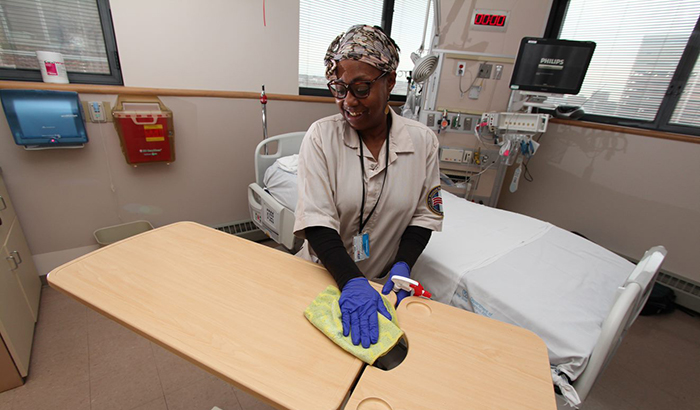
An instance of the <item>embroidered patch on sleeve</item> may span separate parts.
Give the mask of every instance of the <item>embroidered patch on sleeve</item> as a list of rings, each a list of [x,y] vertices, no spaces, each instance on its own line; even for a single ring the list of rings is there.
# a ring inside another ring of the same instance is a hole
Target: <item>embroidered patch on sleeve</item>
[[[438,185],[430,190],[427,196],[427,205],[430,210],[437,215],[444,216],[443,209],[443,203],[441,193],[441,187]]]

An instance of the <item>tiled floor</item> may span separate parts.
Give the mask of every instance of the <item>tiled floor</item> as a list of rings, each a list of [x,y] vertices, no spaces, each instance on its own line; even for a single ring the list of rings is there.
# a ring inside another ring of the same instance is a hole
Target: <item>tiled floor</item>
[[[36,410],[40,409],[63,410],[211,410],[215,405],[223,410],[267,410],[271,407],[201,370],[195,366],[50,288],[43,287],[40,317],[37,325],[29,377],[24,386],[0,394],[0,410]],[[700,409],[700,318],[677,311],[670,315],[640,318],[632,327],[612,363],[594,388],[583,410],[653,410]]]
[[[215,405],[223,410],[272,410],[270,406],[220,380],[155,344],[76,302],[51,288],[43,287],[41,299],[40,316],[36,328],[29,375],[24,386],[0,394],[0,410],[117,410],[211,410]]]
[[[595,385],[583,409],[590,410],[700,410],[700,315],[692,316],[677,310],[669,315],[639,317],[630,329],[609,366]]]

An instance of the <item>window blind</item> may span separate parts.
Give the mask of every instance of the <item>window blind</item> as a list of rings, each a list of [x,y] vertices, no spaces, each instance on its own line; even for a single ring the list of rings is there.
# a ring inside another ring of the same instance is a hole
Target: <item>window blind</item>
[[[324,58],[327,48],[336,37],[354,24],[381,25],[383,0],[360,0],[351,2],[344,0],[326,0],[322,1],[306,0],[300,0],[299,47],[299,87],[326,88]]]
[[[407,74],[414,69],[414,64],[410,57],[411,53],[418,51],[422,42],[426,51],[430,48],[430,41],[432,37],[434,22],[432,2],[431,1],[425,40],[422,38],[428,3],[428,0],[396,0],[393,15],[391,36],[400,47],[400,61],[397,70],[397,83],[394,89],[393,94],[406,95],[407,91]]]
[[[96,0],[0,0],[0,67],[5,68],[40,70],[35,51],[48,51],[62,53],[67,72],[105,74],[110,74],[101,23]]]
[[[326,89],[325,69],[323,61],[327,48],[335,37],[354,24],[381,25],[383,0],[357,0],[352,2],[335,0],[322,1],[300,0],[299,65],[299,87]],[[397,83],[392,94],[407,95],[407,74],[414,68],[409,54],[418,50],[421,44],[428,0],[395,0],[392,21],[391,36],[400,48],[400,61],[397,70]],[[432,4],[431,4],[425,43],[425,49],[429,48],[434,26]]]
[[[676,106],[670,121],[673,124],[700,127],[700,65],[697,60],[691,73],[687,83]]]
[[[696,0],[571,0],[566,12],[559,37],[563,39],[595,41],[597,46],[579,96],[565,96],[563,103],[583,105],[586,113],[604,116],[617,117],[653,122],[700,13],[700,2]],[[698,89],[697,85],[692,89],[687,86],[685,96],[688,103],[684,107],[695,108],[692,119],[687,115],[677,115],[677,121],[697,121],[697,112]],[[697,84],[697,71],[695,71],[695,84]]]

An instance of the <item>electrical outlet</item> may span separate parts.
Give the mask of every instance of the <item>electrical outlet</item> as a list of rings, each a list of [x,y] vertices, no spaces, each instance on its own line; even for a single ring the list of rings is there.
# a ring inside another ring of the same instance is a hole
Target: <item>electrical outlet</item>
[[[427,119],[427,126],[429,127],[433,127],[435,124],[435,114],[428,114]]]
[[[482,63],[479,68],[479,72],[478,73],[477,78],[483,78],[488,79],[491,77],[491,73],[493,66],[494,65],[490,64]]]
[[[473,151],[467,150],[465,150],[463,155],[462,162],[462,163],[467,164],[471,164],[473,157]]]
[[[466,64],[466,62],[462,61],[458,61],[457,64],[456,76],[460,76],[458,77],[464,76]]]
[[[481,88],[481,86],[472,86],[469,91],[469,93],[468,95],[470,99],[478,99],[480,94]]]
[[[467,131],[471,131],[473,127],[472,118],[468,117],[465,117],[463,121],[463,130]]]
[[[503,68],[504,66],[499,64],[495,66],[495,70],[494,79],[496,80],[500,80],[502,75]]]

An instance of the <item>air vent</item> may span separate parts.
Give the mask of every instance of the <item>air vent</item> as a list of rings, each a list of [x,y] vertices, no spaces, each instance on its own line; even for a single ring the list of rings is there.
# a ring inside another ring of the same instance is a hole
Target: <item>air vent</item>
[[[676,293],[676,303],[700,313],[700,285],[691,281],[674,276],[664,272],[660,272],[657,278],[657,282],[673,289]]]
[[[234,235],[239,236],[252,241],[261,241],[269,238],[250,220],[243,220],[215,226],[212,228]]]

